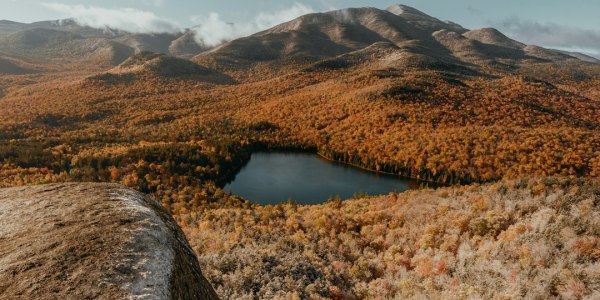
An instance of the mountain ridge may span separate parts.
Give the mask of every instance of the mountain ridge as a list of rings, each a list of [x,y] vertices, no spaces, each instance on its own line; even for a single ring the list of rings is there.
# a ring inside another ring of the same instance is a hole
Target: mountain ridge
[[[416,9],[408,6],[397,4],[383,10],[371,7],[343,9],[320,13],[308,14],[249,36],[230,41],[195,56],[192,60],[208,64],[226,66],[234,68],[247,68],[259,63],[269,63],[271,68],[329,59],[367,48],[375,43],[388,42],[399,48],[393,52],[395,57],[405,57],[394,64],[399,67],[421,66],[427,68],[469,68],[475,71],[492,68],[504,72],[517,69],[524,64],[559,63],[570,61],[577,65],[580,61],[578,57],[513,40],[494,28],[486,28],[470,30],[450,21],[442,21]],[[594,62],[588,58],[585,62]]]
[[[117,66],[103,73],[86,78],[89,80],[112,83],[116,83],[129,81],[145,77],[145,76],[158,77],[166,79],[191,80],[202,82],[218,84],[231,84],[235,82],[229,77],[217,71],[185,59],[172,56],[145,51],[142,51],[129,57]]]
[[[46,43],[22,53],[27,58],[5,52],[7,45],[0,43],[2,56],[19,67],[41,69],[37,74],[0,74],[0,186],[18,186],[55,182],[58,186],[27,189],[41,198],[54,194],[57,203],[39,201],[30,206],[7,192],[14,203],[0,210],[8,235],[24,230],[32,234],[7,245],[0,231],[0,257],[14,259],[0,284],[0,294],[31,290],[33,280],[50,275],[56,285],[38,284],[34,293],[57,287],[60,297],[68,285],[81,292],[81,298],[98,287],[97,274],[106,269],[128,275],[128,264],[108,263],[80,269],[97,256],[84,256],[87,250],[105,253],[100,242],[127,237],[110,226],[137,226],[126,214],[104,226],[96,226],[102,214],[131,205],[131,190],[109,184],[102,201],[88,210],[79,206],[99,188],[65,182],[112,182],[150,195],[186,230],[199,264],[223,299],[343,299],[475,297],[593,298],[600,289],[593,269],[600,257],[597,234],[599,182],[585,179],[600,177],[600,66],[556,51],[514,41],[495,29],[470,30],[400,5],[391,9],[359,8],[307,15],[208,50],[206,45],[194,45],[191,31],[169,44],[171,36],[126,34],[104,38],[84,29],[64,32],[78,37],[59,44]],[[312,208],[294,203],[269,206],[257,205],[224,188],[258,151],[301,151],[361,169],[454,187],[377,197],[356,193],[354,202],[336,198]],[[133,241],[135,255],[156,241],[150,231]],[[152,48],[162,51],[184,48],[185,56],[143,52]],[[56,23],[40,23],[49,32],[57,31]],[[88,229],[101,235],[88,244]],[[222,76],[231,80],[231,85],[216,81]],[[206,51],[187,60],[189,52]],[[60,197],[63,190],[72,191],[71,197]],[[72,226],[88,220],[92,226]],[[14,207],[26,210],[20,216]],[[44,299],[38,294],[26,298]]]
[[[287,60],[315,62],[369,47],[375,43],[390,42],[400,48],[396,51],[403,53],[405,57],[412,57],[426,65],[454,65],[458,67],[509,66],[513,68],[523,63],[557,62],[572,59],[578,59],[590,63],[600,63],[600,60],[583,55],[572,54],[525,44],[509,38],[495,28],[485,28],[470,30],[450,21],[443,21],[407,5],[395,4],[383,9],[370,7],[342,9],[326,12],[308,14],[245,37],[235,39],[210,48],[203,44],[192,29],[183,29],[178,33],[130,33],[126,31],[108,28],[95,28],[80,25],[73,19],[34,22],[28,24],[5,20],[0,25],[0,51],[26,59],[49,56],[55,59],[67,58],[78,59],[82,63],[89,61],[115,66],[133,54],[145,51],[167,54],[204,63],[227,65],[236,68],[246,68],[257,63],[272,62],[278,64]],[[93,42],[106,44],[103,56],[96,56],[88,45]],[[112,51],[120,52],[112,56],[106,56]],[[399,66],[408,64],[400,62]],[[438,31],[438,37],[433,36]]]
[[[95,28],[78,24],[74,19],[64,19],[62,20],[42,21],[30,23],[22,23],[7,21],[0,23],[0,51],[26,60],[39,61],[49,58],[60,61],[77,61],[78,65],[85,64],[92,65],[99,64],[106,66],[116,66],[133,54],[143,51],[151,51],[189,58],[204,50],[205,46],[198,43],[192,34],[191,38],[188,30],[176,33],[132,33],[121,30],[109,28]],[[112,51],[120,52],[110,56],[105,54]],[[104,49],[99,49],[95,45],[103,45]],[[104,52],[104,55],[97,55],[96,51]]]

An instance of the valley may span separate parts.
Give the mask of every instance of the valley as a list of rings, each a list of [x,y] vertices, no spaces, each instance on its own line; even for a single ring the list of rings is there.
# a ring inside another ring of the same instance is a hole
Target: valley
[[[591,57],[520,43],[491,28],[471,30],[451,22],[440,20],[408,6],[394,5],[387,9],[357,8],[305,15],[269,29],[213,47],[202,45],[189,30],[178,34],[109,33],[67,21],[34,24],[0,23],[0,187],[69,182],[114,182],[152,196],[180,224],[196,254],[204,274],[222,299],[308,299],[446,298],[461,294],[463,298],[589,298],[600,296],[599,251],[600,167],[600,65]],[[301,178],[321,181],[320,194],[313,185],[289,182],[294,179],[267,166],[273,161],[259,158],[284,152],[311,156],[285,161],[272,168],[301,170]],[[248,178],[246,190],[237,188],[236,175]],[[243,168],[259,161],[255,174]],[[343,184],[342,191],[334,192],[336,180]],[[261,186],[260,194],[244,192]],[[314,154],[332,162],[316,160]]]

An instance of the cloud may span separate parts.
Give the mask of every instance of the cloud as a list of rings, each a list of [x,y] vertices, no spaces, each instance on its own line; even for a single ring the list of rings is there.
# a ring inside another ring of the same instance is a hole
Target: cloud
[[[576,51],[595,56],[600,58],[600,31],[596,30],[584,29],[552,23],[542,23],[513,17],[500,22],[493,23],[491,24],[502,30],[511,37],[528,44],[533,44],[550,48],[555,48],[568,51]]]
[[[344,5],[343,1],[339,0],[319,0],[319,2],[322,8],[326,9],[327,11],[336,10],[340,8],[340,7],[344,7]]]
[[[279,24],[285,22],[292,20],[300,16],[314,12],[315,11],[311,8],[298,3],[295,3],[292,7],[279,11],[272,13],[260,13],[256,18],[254,24],[258,30],[262,30],[267,29],[274,26]]]
[[[152,5],[158,7],[162,7],[165,2],[165,0],[129,0],[130,2],[134,2],[141,3],[147,5]]]
[[[130,8],[110,9],[100,7],[79,5],[71,5],[56,3],[43,3],[42,5],[47,8],[63,14],[65,18],[72,18],[79,24],[96,28],[109,28],[122,30],[135,33],[152,33],[175,32],[183,31],[181,27],[175,22],[158,16],[152,12]],[[208,46],[214,46],[233,39],[253,34],[308,13],[315,12],[312,8],[299,3],[295,3],[291,7],[277,11],[259,13],[250,22],[232,23],[223,20],[219,14],[214,12],[204,16],[194,16],[189,19],[199,25],[193,28],[196,33],[196,39],[201,43]],[[141,3],[159,6],[163,4],[165,0],[129,0]]]
[[[467,7],[467,12],[472,15],[475,16],[480,17],[484,14],[482,10],[476,8],[470,5],[468,6]]]
[[[218,13],[210,13],[207,17],[201,16],[195,16],[190,19],[199,25],[195,28],[197,41],[209,46],[214,46],[226,41],[245,36],[261,31],[303,15],[314,12],[313,8],[297,3],[295,3],[292,7],[279,11],[268,13],[264,12],[257,15],[252,21],[243,23],[231,23],[224,21]]]
[[[79,24],[96,28],[107,28],[118,29],[135,33],[154,33],[175,32],[182,31],[176,23],[158,16],[151,12],[129,8],[117,9],[109,9],[91,6],[75,5],[68,5],[56,3],[43,3],[42,5],[47,8],[63,14],[66,18],[72,18]]]

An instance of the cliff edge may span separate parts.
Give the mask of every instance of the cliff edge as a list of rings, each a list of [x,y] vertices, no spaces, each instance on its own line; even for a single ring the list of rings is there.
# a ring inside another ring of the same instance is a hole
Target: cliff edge
[[[175,222],[158,204],[139,193],[115,184],[64,183],[38,186],[0,189],[0,298],[49,299],[218,299],[214,291],[202,274],[196,258],[184,235]]]

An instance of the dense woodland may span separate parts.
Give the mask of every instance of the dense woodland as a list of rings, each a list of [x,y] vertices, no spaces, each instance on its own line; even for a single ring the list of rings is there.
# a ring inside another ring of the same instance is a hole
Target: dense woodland
[[[598,182],[574,177],[600,177],[600,92],[597,69],[581,70],[588,77],[542,78],[546,66],[528,67],[528,76],[493,73],[486,76],[468,76],[441,70],[373,69],[367,64],[334,70],[294,69],[281,75],[257,67],[252,73],[229,72],[235,83],[209,83],[190,78],[171,78],[145,72],[110,82],[88,74],[63,73],[52,77],[41,74],[0,77],[0,183],[1,187],[65,181],[117,182],[155,196],[180,222],[198,254],[206,274],[223,298],[307,298],[446,297],[457,294],[468,297],[565,297],[598,296],[598,253]],[[475,185],[384,196],[345,202],[335,199],[321,206],[310,207],[293,204],[260,207],[221,189],[249,159],[253,150],[278,149],[315,152],[327,158],[367,169],[451,185]],[[508,264],[501,263],[485,254],[494,252]],[[405,222],[409,220],[436,220],[432,223]]]
[[[560,178],[512,180],[486,185],[476,185],[415,191],[346,201],[332,199],[326,204],[314,206],[284,205],[244,208],[221,208],[179,215],[180,223],[197,253],[205,274],[222,298],[233,299],[480,299],[594,299],[600,297],[600,276],[597,265],[600,258],[599,218],[600,192],[598,180],[576,180]]]
[[[475,78],[431,71],[402,72],[398,70],[357,71],[298,72],[264,81],[222,86],[193,81],[151,77],[113,84],[86,79],[51,87],[52,83],[40,83],[14,90],[4,100],[4,117],[1,121],[4,143],[10,147],[34,139],[46,153],[61,145],[70,152],[64,154],[67,160],[82,156],[78,152],[93,153],[90,149],[121,147],[139,148],[142,142],[190,143],[196,142],[209,147],[252,147],[259,144],[274,147],[313,149],[326,157],[374,170],[431,181],[453,184],[457,183],[486,182],[525,175],[548,176],[554,175],[595,176],[600,175],[600,119],[598,98],[590,97],[597,88],[590,84],[580,95],[573,91],[585,84],[564,82],[554,84],[521,76],[507,76],[496,78]],[[60,171],[56,166],[44,165],[54,171]],[[19,167],[31,167],[25,163]]]

